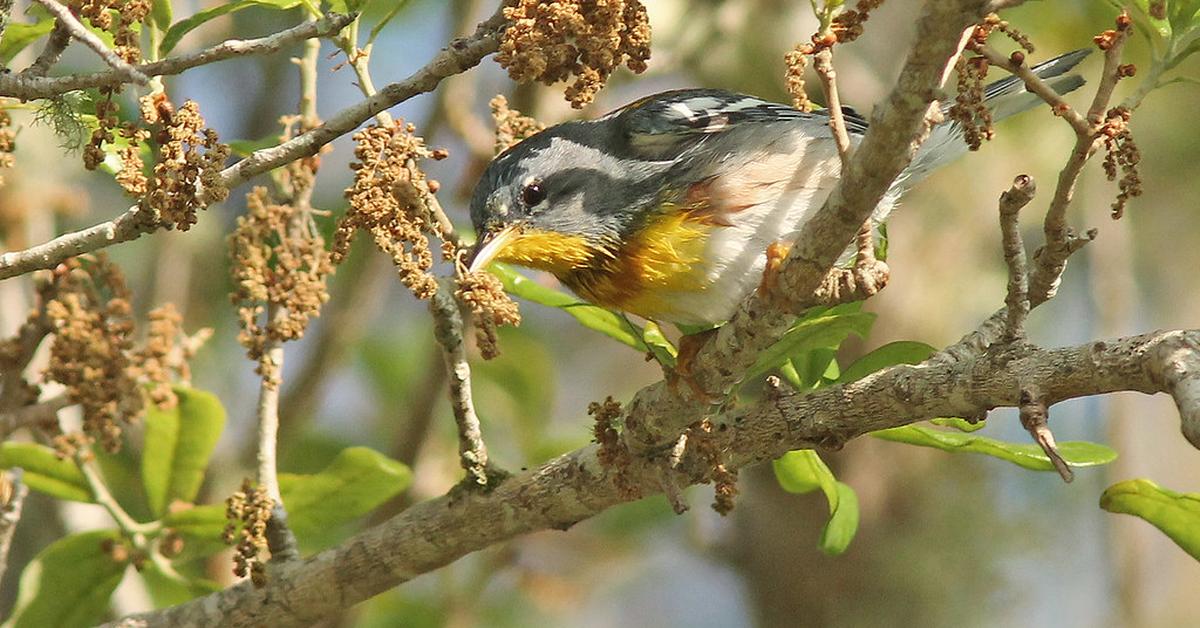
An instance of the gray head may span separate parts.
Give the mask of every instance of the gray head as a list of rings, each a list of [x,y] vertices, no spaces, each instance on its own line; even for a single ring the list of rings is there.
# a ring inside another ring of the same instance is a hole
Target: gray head
[[[614,145],[613,126],[604,120],[562,123],[538,133],[505,151],[488,165],[474,192],[470,207],[471,218],[479,238],[472,268],[481,268],[495,258],[550,270],[565,258],[574,258],[611,249],[636,216],[636,208],[653,198],[658,186],[654,175],[662,173],[667,165],[629,159],[597,147]]]

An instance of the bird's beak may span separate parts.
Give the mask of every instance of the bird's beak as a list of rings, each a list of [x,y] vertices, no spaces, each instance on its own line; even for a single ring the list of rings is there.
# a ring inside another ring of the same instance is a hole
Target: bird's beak
[[[486,269],[497,256],[512,240],[518,233],[518,227],[514,225],[508,225],[497,231],[486,232],[479,237],[471,254],[469,265],[469,272],[474,272]]]

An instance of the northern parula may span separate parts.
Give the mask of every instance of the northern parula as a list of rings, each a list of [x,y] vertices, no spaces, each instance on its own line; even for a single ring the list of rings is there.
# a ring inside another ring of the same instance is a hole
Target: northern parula
[[[495,260],[547,271],[586,301],[653,320],[688,325],[710,325],[728,320],[738,305],[759,283],[766,260],[764,252],[773,242],[794,240],[837,182],[841,165],[825,111],[807,112],[754,97],[713,89],[684,89],[647,96],[595,120],[566,122],[546,129],[509,148],[489,164],[474,192],[469,212],[479,238],[469,267],[477,271]],[[959,124],[948,121],[938,125],[875,210],[873,220],[882,221],[904,191],[930,171],[967,151]],[[1014,76],[985,87],[985,102],[996,121],[1028,109],[1042,102]],[[1060,94],[1082,86],[1082,77],[1066,73],[1090,52],[1085,49],[1063,55],[1032,68]],[[867,121],[847,108],[845,119],[853,146],[867,131]]]

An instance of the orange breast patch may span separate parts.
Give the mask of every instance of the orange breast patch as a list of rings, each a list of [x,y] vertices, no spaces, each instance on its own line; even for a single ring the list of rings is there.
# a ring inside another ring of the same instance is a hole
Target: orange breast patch
[[[594,303],[648,317],[671,308],[663,301],[664,293],[698,291],[706,289],[704,255],[705,245],[714,225],[698,220],[688,211],[669,211],[656,218],[621,245],[615,255],[559,278],[582,297]]]

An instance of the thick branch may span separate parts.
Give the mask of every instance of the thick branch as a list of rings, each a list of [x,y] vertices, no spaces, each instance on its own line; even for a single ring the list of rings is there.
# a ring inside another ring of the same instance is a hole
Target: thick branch
[[[505,23],[502,13],[497,12],[493,17],[479,25],[471,37],[453,41],[421,69],[403,81],[386,86],[375,96],[364,100],[341,111],[321,125],[275,147],[259,150],[240,162],[222,171],[222,182],[231,189],[258,175],[300,158],[316,154],[322,146],[352,131],[365,121],[380,112],[419,94],[432,91],[444,78],[468,70],[499,47],[499,28]],[[110,245],[135,239],[152,228],[142,216],[140,207],[134,206],[113,220],[79,231],[67,234],[25,250],[0,254],[0,281],[38,269],[50,268],[71,256],[93,251]]]
[[[256,590],[249,582],[176,607],[126,618],[146,626],[203,625],[244,626],[307,625],[477,550],[524,533],[551,528],[565,529],[616,504],[661,491],[660,463],[613,471],[598,463],[594,445],[558,457],[538,468],[507,479],[490,492],[454,491],[440,498],[417,504],[392,519],[314,557],[272,569],[266,587]],[[941,416],[969,416],[996,407],[1020,404],[1020,381],[1037,388],[1046,403],[1124,390],[1151,393],[1181,388],[1175,381],[1200,379],[1200,330],[1158,333],[1050,350],[1027,347],[1019,353],[988,354],[964,361],[894,367],[849,384],[819,390],[805,395],[787,394],[714,420],[714,433],[734,468],[769,460],[789,450],[842,442],[868,432]],[[693,484],[706,475],[705,462],[687,456],[680,463],[680,484]],[[1200,395],[1179,402],[1200,415]]]

